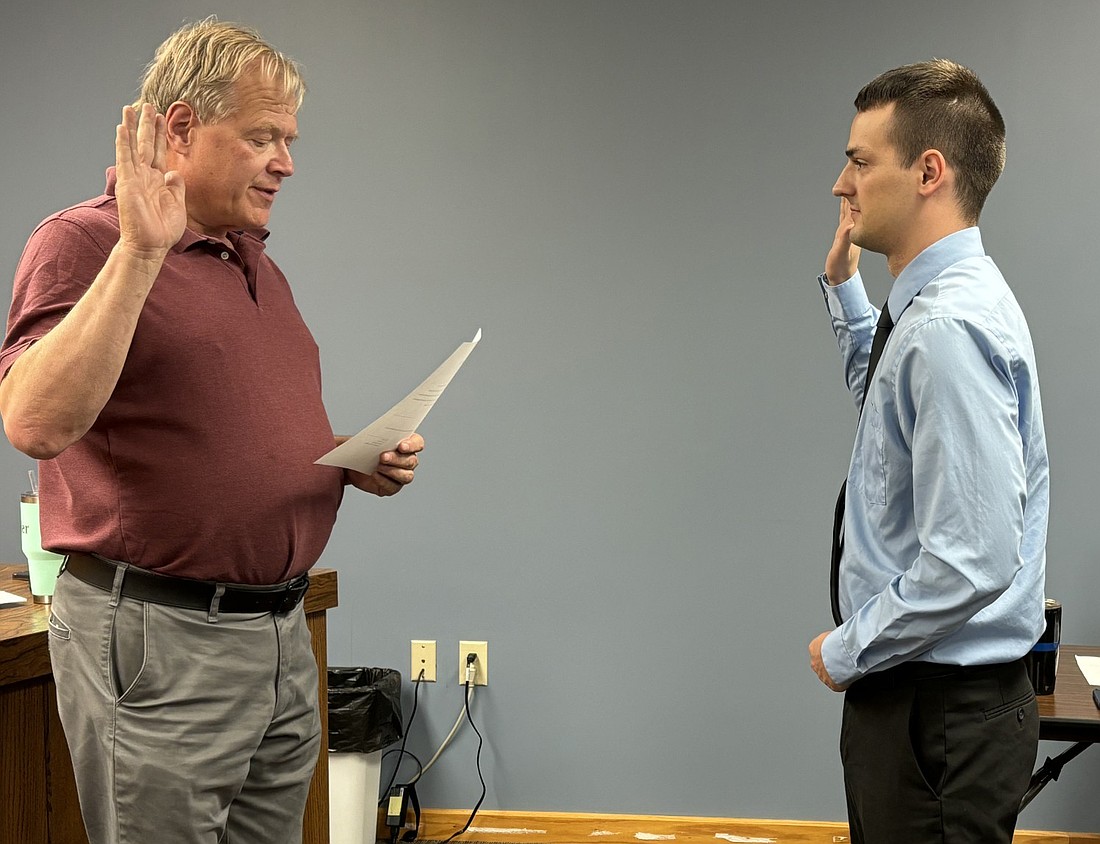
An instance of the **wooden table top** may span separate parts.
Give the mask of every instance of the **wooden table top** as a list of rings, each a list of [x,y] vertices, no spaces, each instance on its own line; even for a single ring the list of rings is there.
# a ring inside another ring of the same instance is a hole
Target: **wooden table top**
[[[1039,696],[1040,734],[1041,739],[1060,741],[1087,741],[1100,742],[1100,712],[1092,698],[1092,687],[1088,684],[1075,659],[1076,655],[1100,657],[1100,646],[1086,646],[1061,644],[1054,694]]]
[[[25,605],[0,608],[0,686],[51,674],[47,642],[48,604],[34,604],[31,599],[28,581],[12,578],[15,571],[26,570],[26,565],[0,564],[0,590],[20,595],[28,599]],[[325,568],[315,568],[310,571],[311,584],[305,598],[306,613],[321,612],[336,606],[338,602],[336,570]]]

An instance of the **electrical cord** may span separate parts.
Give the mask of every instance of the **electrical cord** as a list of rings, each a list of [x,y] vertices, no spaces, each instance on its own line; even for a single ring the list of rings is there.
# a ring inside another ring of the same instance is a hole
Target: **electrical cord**
[[[406,743],[417,711],[419,687],[425,674],[425,670],[421,668],[414,685],[414,694],[412,710],[405,728],[400,747],[397,751],[388,751],[381,757],[380,761],[395,752],[399,755],[387,785],[378,801],[378,805],[382,806],[386,801],[391,789],[395,782],[403,759],[406,755],[412,758],[417,766],[418,770],[412,782],[417,781],[426,769],[415,755],[405,750]]]
[[[420,771],[410,784],[414,784],[432,767],[455,736],[466,716],[466,706],[464,705],[457,718],[450,732],[440,745],[436,752],[427,763],[425,763]],[[472,702],[474,686],[468,686],[470,694],[469,698]]]
[[[473,720],[470,706],[474,693],[474,680],[476,676],[476,654],[471,653],[467,655],[465,676],[463,708],[453,728],[427,765],[422,765],[415,755],[405,750],[405,744],[416,714],[419,688],[425,672],[421,670],[415,683],[413,705],[400,748],[383,755],[383,759],[394,751],[400,756],[378,806],[383,805],[391,794],[394,787],[402,758],[407,754],[417,763],[418,771],[410,781],[397,787],[407,790],[416,806],[417,822],[419,827],[419,808],[415,796],[415,784],[439,757],[457,733],[464,716],[478,737],[478,745],[476,755],[476,767],[481,785],[481,793],[464,827],[439,844],[448,844],[469,829],[487,794],[487,788],[481,768],[481,755],[484,739]],[[397,841],[398,829],[391,820],[391,842]],[[415,841],[416,832],[411,830],[401,839],[408,842]]]
[[[482,789],[480,795],[463,828],[454,833],[440,844],[447,844],[467,831],[471,825],[486,796],[487,790],[481,767],[481,753],[484,741],[483,737],[473,720],[470,710],[470,704],[473,676],[476,672],[475,662],[477,657],[471,653],[467,659],[467,664],[464,700],[464,712],[471,727],[478,736],[478,745],[476,755],[476,767]]]

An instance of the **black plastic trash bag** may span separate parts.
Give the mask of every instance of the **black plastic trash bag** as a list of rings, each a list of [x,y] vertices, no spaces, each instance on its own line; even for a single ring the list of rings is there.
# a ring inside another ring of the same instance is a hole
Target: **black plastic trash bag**
[[[328,667],[328,742],[330,751],[369,753],[380,749],[400,739],[403,731],[400,699],[401,675],[396,669],[355,667]]]

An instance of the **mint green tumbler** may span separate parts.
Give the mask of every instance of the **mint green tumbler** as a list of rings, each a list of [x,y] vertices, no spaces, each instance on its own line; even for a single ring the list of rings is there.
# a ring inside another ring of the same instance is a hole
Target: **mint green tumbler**
[[[45,604],[51,603],[63,556],[43,550],[41,543],[38,495],[32,492],[24,492],[20,499],[22,550],[28,561],[30,589],[34,603]]]

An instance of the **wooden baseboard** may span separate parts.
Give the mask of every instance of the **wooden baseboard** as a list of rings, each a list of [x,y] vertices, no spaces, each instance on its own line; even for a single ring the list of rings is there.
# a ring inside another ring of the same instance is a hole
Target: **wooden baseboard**
[[[848,841],[846,823],[669,816],[588,814],[509,811],[480,811],[467,832],[457,838],[456,842],[494,842],[512,844],[624,844],[638,842],[675,842],[679,844],[724,844],[728,842],[758,842],[762,844],[843,844]],[[463,827],[469,815],[468,810],[425,809],[423,813],[418,841],[442,841]],[[1014,844],[1100,844],[1100,834],[1018,831],[1014,837]],[[378,839],[381,843],[388,840],[383,815]]]

